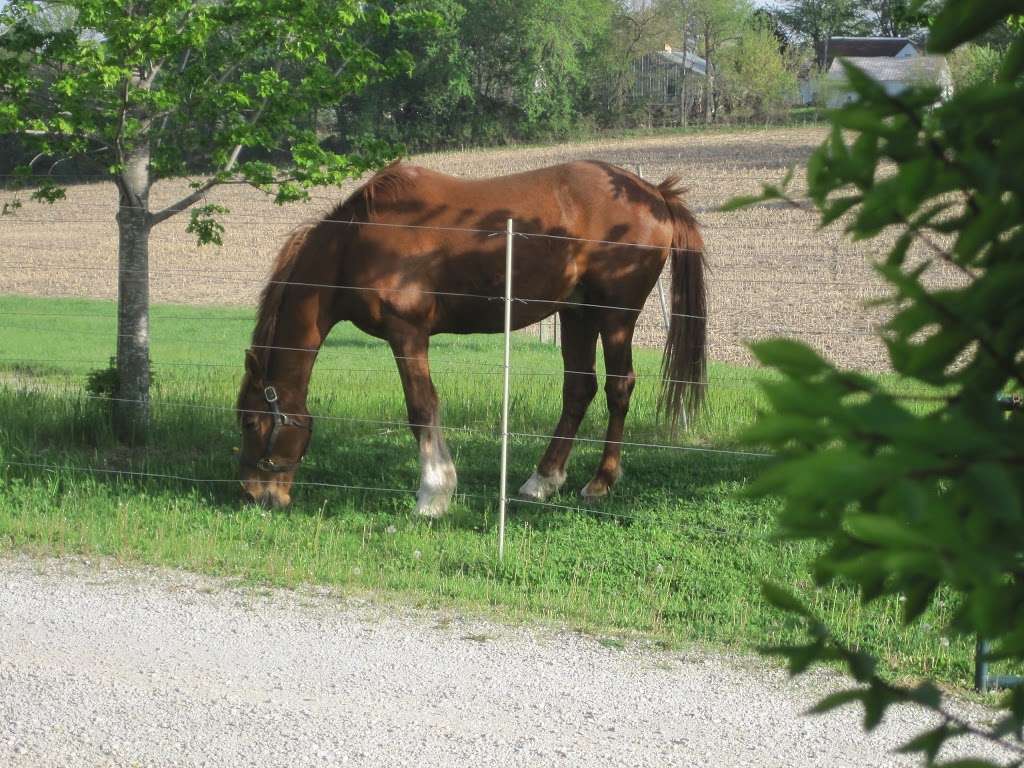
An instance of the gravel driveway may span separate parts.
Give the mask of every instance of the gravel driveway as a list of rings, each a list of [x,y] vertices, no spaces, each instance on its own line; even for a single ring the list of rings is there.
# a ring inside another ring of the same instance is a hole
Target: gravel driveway
[[[917,710],[901,710],[871,736],[863,735],[855,708],[812,719],[800,714],[837,681],[825,674],[793,682],[758,660],[696,651],[666,652],[627,642],[626,647],[555,628],[526,628],[333,595],[325,590],[271,591],[170,571],[122,568],[111,563],[0,556],[0,766],[94,766],[590,766],[890,766],[920,763],[889,751],[929,723]],[[984,709],[961,704],[962,714],[984,720]]]

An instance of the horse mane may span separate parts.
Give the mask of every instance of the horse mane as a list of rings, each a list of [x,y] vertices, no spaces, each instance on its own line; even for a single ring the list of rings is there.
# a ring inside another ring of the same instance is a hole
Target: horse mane
[[[261,294],[257,314],[257,321],[252,337],[251,346],[265,372],[267,370],[271,349],[275,336],[280,308],[287,285],[294,270],[298,255],[309,234],[316,227],[316,222],[306,222],[292,230],[279,251],[267,283]]]
[[[304,223],[293,229],[278,253],[267,283],[260,296],[256,325],[252,337],[251,346],[265,372],[276,331],[281,303],[300,251],[310,233],[317,225],[316,221]],[[377,200],[394,196],[411,178],[400,160],[396,160],[376,173],[325,218],[336,221],[349,221],[368,220],[373,216]]]
[[[400,159],[396,159],[376,173],[356,190],[326,217],[331,220],[351,222],[362,221],[371,221],[376,216],[376,206],[378,202],[394,198],[411,180],[409,169]]]

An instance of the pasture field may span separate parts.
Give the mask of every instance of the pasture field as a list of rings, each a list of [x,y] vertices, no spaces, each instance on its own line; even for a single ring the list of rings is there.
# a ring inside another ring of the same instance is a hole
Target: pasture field
[[[239,503],[234,450],[240,440],[232,409],[253,318],[252,309],[161,304],[153,310],[154,403],[152,440],[146,449],[127,450],[112,439],[107,426],[106,403],[86,397],[86,373],[103,365],[113,352],[115,313],[110,301],[4,297],[0,302],[0,548],[49,554],[79,553],[230,575],[272,584],[315,583],[348,592],[383,591],[393,599],[491,612],[506,620],[546,618],[601,633],[638,631],[671,645],[701,644],[744,649],[800,637],[791,620],[767,606],[758,595],[761,579],[776,580],[807,594],[826,621],[900,675],[927,674],[963,686],[970,680],[974,639],[939,635],[954,607],[942,599],[910,630],[900,627],[898,601],[862,605],[843,587],[814,590],[807,577],[814,546],[771,540],[774,502],[744,498],[741,490],[767,459],[749,455],[660,448],[625,447],[625,477],[610,500],[592,509],[578,509],[575,496],[598,460],[599,443],[578,443],[558,510],[513,504],[504,564],[496,558],[501,336],[436,337],[432,354],[450,445],[460,473],[460,491],[450,517],[431,523],[411,514],[419,469],[394,364],[385,345],[343,325],[331,333],[313,378],[310,410],[320,417],[301,481],[294,504],[288,511],[268,511]],[[627,440],[730,450],[763,401],[755,385],[763,371],[714,362],[706,415],[692,432],[673,438],[658,425],[654,411],[660,353],[641,349],[637,356],[638,383],[627,427]],[[545,434],[553,427],[560,404],[560,359],[556,348],[519,334],[513,344],[512,432]],[[510,447],[510,485],[514,488],[531,473],[545,440],[518,436]],[[604,429],[605,407],[599,394],[579,434],[597,439]],[[392,489],[379,491],[332,487],[337,485]]]
[[[756,193],[763,182],[777,182],[791,166],[801,166],[825,135],[825,128],[775,129],[664,135],[537,147],[425,154],[410,161],[463,177],[475,178],[518,172],[567,161],[594,158],[639,171],[655,184],[671,174],[679,175],[689,190],[687,197],[703,228],[707,246],[711,355],[718,360],[749,364],[746,340],[785,333],[800,338],[848,366],[877,371],[885,370],[886,352],[873,333],[873,325],[883,316],[880,310],[865,308],[865,300],[882,296],[882,287],[869,262],[886,243],[850,243],[837,228],[821,232],[814,213],[771,205],[727,214],[716,209],[735,195]],[[207,201],[226,206],[224,246],[199,248],[187,230],[188,216],[180,215],[155,228],[151,237],[152,296],[160,302],[253,306],[278,247],[294,225],[325,214],[356,187],[354,181],[339,189],[314,189],[312,201],[277,208],[265,194],[239,184],[212,189]],[[116,288],[116,189],[110,181],[70,185],[67,200],[53,206],[29,202],[15,215],[0,219],[1,254],[8,267],[0,283],[0,293],[113,299]],[[660,348],[663,340],[663,325],[656,296],[651,297],[637,333],[641,343]],[[187,179],[158,182],[152,194],[154,208],[169,204],[188,191]],[[793,194],[802,195],[802,173],[796,173]],[[934,269],[937,281],[953,278],[939,267]]]

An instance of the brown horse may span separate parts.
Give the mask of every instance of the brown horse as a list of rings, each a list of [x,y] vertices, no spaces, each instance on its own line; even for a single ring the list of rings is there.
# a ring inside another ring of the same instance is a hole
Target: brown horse
[[[503,330],[505,223],[511,217],[515,226],[512,323],[520,329],[558,311],[561,320],[564,373],[562,413],[549,446],[519,494],[541,501],[561,488],[573,439],[598,386],[594,370],[597,338],[601,336],[608,375],[605,386],[609,416],[604,452],[596,473],[580,493],[590,501],[606,496],[621,474],[620,459],[624,422],[635,380],[630,345],[640,311],[672,253],[672,315],[663,364],[664,380],[660,405],[674,424],[681,412],[694,413],[702,400],[705,371],[705,308],[702,243],[695,220],[682,201],[676,177],[655,186],[618,167],[588,160],[487,180],[460,180],[425,168],[395,163],[377,174],[328,216],[293,233],[281,250],[263,294],[237,406],[243,433],[241,482],[246,495],[264,504],[287,505],[295,472],[310,442],[312,420],[306,407],[307,389],[317,352],[333,326],[344,319],[391,345],[404,389],[410,425],[420,447],[421,473],[417,511],[425,516],[443,515],[456,488],[456,473],[441,430],[438,400],[428,365],[429,339],[436,333],[497,333]]]

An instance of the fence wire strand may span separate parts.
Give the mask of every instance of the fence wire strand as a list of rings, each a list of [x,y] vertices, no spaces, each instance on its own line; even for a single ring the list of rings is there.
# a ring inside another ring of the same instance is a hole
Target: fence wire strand
[[[226,283],[264,285],[271,284],[332,290],[343,289],[381,293],[408,293],[485,300],[491,302],[503,302],[503,297],[495,295],[439,291],[416,288],[387,288],[272,280],[235,276],[235,271],[174,268],[152,268],[148,270],[120,270],[115,266],[82,265],[62,263],[42,264],[30,261],[2,261],[0,266],[14,267],[35,271],[45,271],[73,269],[98,272],[119,272],[123,274],[145,273],[149,275],[212,275],[214,280]],[[866,290],[880,291],[889,290],[885,285],[865,286],[862,281],[848,280],[783,280],[736,278],[721,278],[708,274],[705,281],[712,286],[716,283],[783,286],[815,286],[821,288],[854,286]],[[513,297],[516,303],[541,303],[588,308],[606,309],[640,313],[645,308],[556,300]],[[677,316],[703,319],[707,317],[681,314]]]
[[[379,294],[419,294],[503,304],[507,300],[501,295],[409,288],[376,287],[255,278],[230,269],[176,268],[155,268],[147,270],[121,270],[116,266],[17,260],[3,255],[0,266],[28,271],[81,271],[175,277],[182,281],[197,277],[209,283],[269,284],[328,290],[346,290]],[[428,231],[493,238],[508,237],[515,241],[547,240],[628,249],[691,253],[691,249],[652,244],[576,237],[540,232],[509,232],[497,229],[369,222],[323,217],[313,224]],[[552,435],[529,431],[507,431],[508,437],[526,440],[564,441],[764,459],[775,454],[704,446],[621,440],[611,442],[602,437]],[[795,273],[789,280],[708,276],[708,284],[746,285],[761,291],[765,287],[813,286],[820,291],[852,287],[877,293],[890,290],[884,285],[865,285],[862,281],[817,278],[807,273]],[[145,477],[193,483],[237,484],[236,480],[108,468],[80,467],[6,460],[6,466],[136,477]],[[142,404],[149,406],[273,416],[275,411],[162,400],[144,400],[75,393],[85,400]],[[366,424],[391,428],[436,427],[452,432],[497,437],[493,429],[432,424],[412,424],[403,420],[370,419],[312,414],[315,420]],[[513,304],[641,313],[651,311],[646,304],[641,307],[532,297],[512,297]],[[706,381],[684,381],[653,374],[640,374],[635,377],[665,384],[680,384],[709,387],[727,382],[764,383],[778,379],[766,377],[711,377]],[[641,520],[638,516],[591,508],[510,496],[509,502],[601,515],[626,520]],[[770,327],[757,329],[761,334],[794,333],[798,335],[875,336],[877,329],[809,329]],[[311,481],[294,481],[295,486],[410,495],[414,490]],[[26,218],[18,216],[0,222],[18,225],[90,223],[114,224],[112,218]],[[628,375],[571,370],[514,370],[511,375],[529,377],[601,376],[624,379]],[[462,367],[461,374],[502,375],[504,366],[456,361],[434,361],[432,367]],[[152,322],[181,321],[212,321],[208,316],[161,314],[151,315]],[[154,361],[155,366],[237,367],[229,363],[207,363],[195,361]],[[110,333],[31,327],[18,330],[107,337]],[[76,315],[4,311],[2,317],[68,318]],[[760,225],[741,226],[709,221],[700,227],[705,230],[763,229]],[[392,368],[316,367],[318,371],[381,373]],[[271,345],[255,345],[264,350],[317,353],[320,349]],[[285,221],[283,217],[246,218],[233,215],[230,221],[259,223]],[[665,311],[663,316],[708,322],[708,316]],[[191,339],[188,343],[218,346],[236,343],[231,340]],[[715,269],[763,268],[764,264],[717,264]],[[55,252],[53,248],[26,244],[11,246],[19,250]],[[90,361],[41,358],[34,362],[71,362],[85,365]],[[793,230],[823,233],[817,225],[788,227]],[[457,497],[494,499],[492,494],[458,493]],[[710,344],[708,349],[737,347],[741,342]],[[113,320],[117,317],[91,313],[76,316]],[[253,321],[243,317],[211,319],[217,321]],[[85,204],[80,207],[111,208],[100,204]],[[0,357],[27,363],[33,359]],[[738,329],[721,329],[736,334]]]

